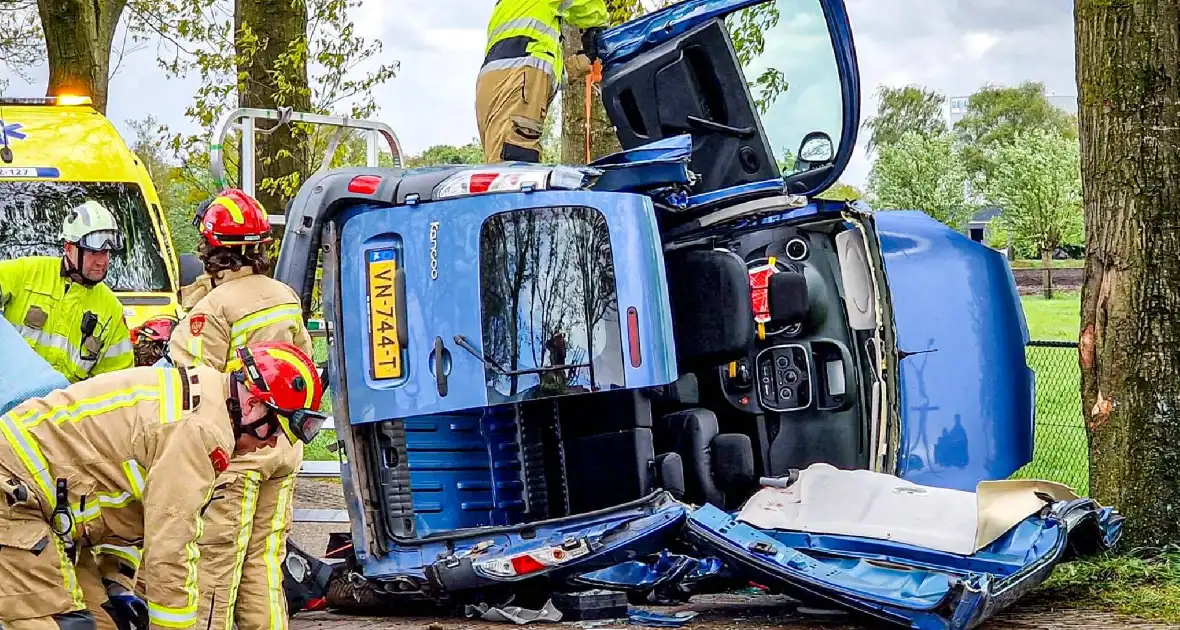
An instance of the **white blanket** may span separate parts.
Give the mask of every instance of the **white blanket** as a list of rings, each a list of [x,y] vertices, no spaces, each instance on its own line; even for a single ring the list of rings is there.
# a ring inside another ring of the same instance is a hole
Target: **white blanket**
[[[1034,492],[1041,491],[1058,500],[1078,498],[1068,487],[1045,481],[1006,480],[980,483],[975,493],[914,484],[891,475],[861,470],[845,471],[826,464],[815,464],[800,473],[800,479],[788,488],[763,488],[744,505],[737,519],[757,528],[855,536],[897,542],[967,556],[986,546],[1046,505]]]

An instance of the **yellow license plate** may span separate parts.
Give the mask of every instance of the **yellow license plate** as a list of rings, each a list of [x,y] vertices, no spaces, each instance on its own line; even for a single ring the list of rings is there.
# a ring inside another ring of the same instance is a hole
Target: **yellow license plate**
[[[403,370],[402,366],[401,347],[398,336],[397,301],[395,287],[397,264],[392,249],[370,251],[367,255],[368,291],[370,314],[370,339],[371,377],[376,380],[387,380],[401,377]]]

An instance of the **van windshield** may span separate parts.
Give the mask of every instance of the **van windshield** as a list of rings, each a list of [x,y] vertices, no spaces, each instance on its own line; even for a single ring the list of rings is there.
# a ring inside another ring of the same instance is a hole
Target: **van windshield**
[[[0,181],[0,260],[36,255],[62,256],[61,230],[67,211],[89,199],[96,201],[112,211],[125,235],[126,243],[124,250],[113,255],[106,283],[117,292],[171,292],[166,268],[140,186],[131,183],[40,181]]]

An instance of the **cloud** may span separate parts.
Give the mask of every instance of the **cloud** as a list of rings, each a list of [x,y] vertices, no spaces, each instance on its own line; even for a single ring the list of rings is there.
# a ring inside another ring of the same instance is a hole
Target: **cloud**
[[[1037,1],[1021,0],[959,0],[946,3],[946,13],[951,25],[957,29],[966,30],[985,30],[1007,33],[1023,30],[1037,30],[1043,27],[1059,25],[1063,15],[1072,23],[1073,2],[1069,0],[1041,0]]]

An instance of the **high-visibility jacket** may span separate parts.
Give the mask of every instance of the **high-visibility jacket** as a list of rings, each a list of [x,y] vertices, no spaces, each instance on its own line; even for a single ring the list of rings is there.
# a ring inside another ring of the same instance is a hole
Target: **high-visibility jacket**
[[[303,445],[280,438],[274,448],[262,450],[235,460],[219,478],[217,496],[205,512],[205,531],[200,541],[200,582],[203,593],[197,615],[212,630],[285,630],[289,623],[281,569],[292,515],[295,481],[303,460]],[[214,284],[204,275],[194,283],[183,301],[196,300],[170,338],[169,358],[176,365],[205,364],[225,371],[236,348],[261,341],[286,341],[313,357],[315,348],[303,321],[301,303],[295,291],[281,282],[246,269],[236,272],[222,272]]]
[[[205,364],[224,371],[235,350],[248,342],[267,341],[288,341],[311,354],[312,343],[302,318],[303,313],[299,297],[291,287],[269,277],[255,274],[248,267],[236,272],[222,272],[211,290],[198,301],[174,330],[169,342],[169,358],[174,365]]]
[[[608,13],[604,0],[498,0],[488,25],[484,65],[480,72],[526,66],[537,67],[547,72],[556,84],[563,78],[564,66],[561,39],[561,23],[565,22],[578,28],[600,27],[608,24]]]
[[[93,376],[134,366],[134,354],[122,305],[109,287],[104,284],[89,287],[73,282],[61,275],[62,259],[53,257],[25,257],[0,262],[0,309],[35,351],[73,383]],[[83,336],[83,326],[88,312],[95,316],[93,334]]]
[[[232,460],[236,440],[225,402],[229,394],[229,376],[203,366],[189,369],[138,367],[102,375],[23,403],[0,418],[0,478],[15,479],[39,502],[39,517],[50,521],[58,497],[57,480],[65,480],[73,523],[69,536],[81,550],[94,549],[138,559],[138,548],[143,548],[141,574],[152,628],[188,628],[197,624],[198,590],[197,544],[203,529],[201,514],[211,499],[217,478]],[[35,540],[45,528],[44,520],[32,519],[0,522],[0,532],[10,540]],[[82,597],[72,563],[63,562],[60,571],[64,578],[56,584],[80,605]],[[14,575],[5,575],[0,582],[14,584],[46,579],[44,574],[21,576],[18,569]],[[100,538],[107,547],[93,545]],[[30,529],[22,538],[20,528]]]

